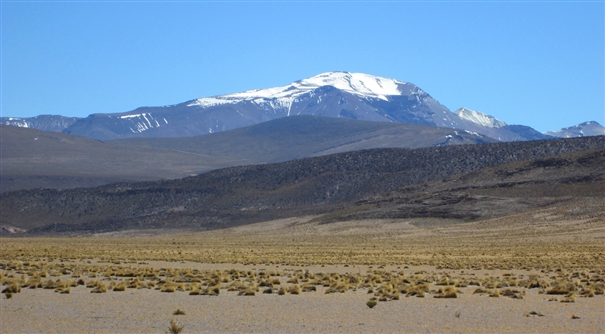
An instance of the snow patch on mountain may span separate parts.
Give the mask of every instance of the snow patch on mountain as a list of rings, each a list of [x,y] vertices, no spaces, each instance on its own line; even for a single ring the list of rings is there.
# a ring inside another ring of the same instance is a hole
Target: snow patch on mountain
[[[21,127],[25,128],[29,128],[30,126],[27,121],[21,118],[18,118],[8,117],[2,124],[13,126]]]
[[[499,120],[494,117],[477,111],[463,107],[455,111],[455,114],[462,118],[467,120],[487,127],[494,128],[500,128],[507,125],[505,122]]]
[[[212,97],[208,98],[201,98],[193,101],[186,105],[189,107],[192,106],[198,106],[204,108],[225,104],[232,103],[236,103],[240,101],[222,99],[219,97]]]
[[[0,117],[0,124],[2,124],[26,128],[32,128],[47,131],[61,132],[61,131],[77,121],[79,118],[71,117],[67,117],[59,115],[38,115],[38,116],[22,118],[16,117]]]
[[[297,82],[300,87],[307,87],[313,89],[323,86],[332,86],[336,88],[353,94],[379,98],[384,100],[388,100],[387,96],[392,95],[402,95],[397,86],[406,83],[396,80],[379,77],[362,73],[336,72],[325,73]]]
[[[133,133],[138,133],[146,131],[150,129],[156,128],[169,123],[165,118],[159,120],[153,117],[151,113],[141,113],[139,114],[129,114],[117,116],[117,118],[124,119],[132,122],[128,126],[129,130]]]

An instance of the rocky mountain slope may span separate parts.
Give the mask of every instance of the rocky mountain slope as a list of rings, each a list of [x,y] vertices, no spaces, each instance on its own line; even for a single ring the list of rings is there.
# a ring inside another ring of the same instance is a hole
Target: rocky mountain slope
[[[348,207],[332,211],[321,218],[323,222],[387,218],[394,219],[410,219],[418,218],[445,219],[453,222],[496,218],[549,207],[553,208],[560,207],[575,208],[562,214],[568,217],[580,219],[600,217],[605,220],[605,171],[602,167],[605,163],[605,149],[576,152],[485,168],[470,173],[457,175],[440,181],[410,186],[385,194],[362,200]]]
[[[574,185],[595,184],[602,181],[602,165],[605,136],[541,141],[452,146],[417,149],[372,149],[297,160],[282,163],[228,168],[193,177],[169,181],[134,183],[122,183],[87,189],[57,190],[24,190],[0,195],[2,223],[9,227],[24,229],[32,233],[71,231],[101,231],[154,228],[185,228],[206,229],[245,224],[282,217],[345,211],[337,215],[347,215],[355,203],[407,187],[433,181],[449,182],[455,176],[497,166],[528,161],[520,165],[501,166],[495,174],[505,178],[495,178],[488,172],[476,180],[469,176],[457,179],[470,180],[466,185],[454,184],[456,188],[481,189],[482,184],[491,182],[492,189],[503,189],[520,186],[529,182],[551,182],[567,186],[558,190],[564,196],[573,196]],[[426,196],[422,201],[449,204],[465,201],[467,207],[472,207],[481,198],[449,193],[433,196],[420,187],[415,192],[416,196]],[[433,207],[421,205],[408,215],[424,214],[432,215]],[[457,219],[473,219],[474,214],[462,214],[438,213]],[[511,177],[522,172],[526,179],[511,183]],[[549,193],[546,186],[541,194],[547,196],[560,196],[556,193]],[[598,150],[570,157],[562,154]],[[489,212],[490,205],[487,201],[482,210]],[[522,201],[510,207],[523,207]],[[523,193],[523,188],[516,188],[518,193]],[[541,179],[542,174],[553,176]],[[596,189],[602,189],[602,184],[597,184]]]

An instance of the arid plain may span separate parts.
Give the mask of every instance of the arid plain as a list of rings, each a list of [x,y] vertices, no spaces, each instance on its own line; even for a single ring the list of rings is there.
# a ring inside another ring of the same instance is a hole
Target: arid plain
[[[2,240],[1,271],[4,294],[0,301],[2,333],[94,332],[168,333],[171,319],[186,333],[249,332],[268,333],[315,332],[419,332],[602,333],[605,326],[605,211],[601,198],[592,202],[573,201],[497,218],[464,223],[438,219],[390,219],[347,221],[324,224],[314,216],[284,219],[214,231],[198,232],[126,231],[67,238],[6,238]],[[376,305],[369,308],[368,301],[376,301]]]

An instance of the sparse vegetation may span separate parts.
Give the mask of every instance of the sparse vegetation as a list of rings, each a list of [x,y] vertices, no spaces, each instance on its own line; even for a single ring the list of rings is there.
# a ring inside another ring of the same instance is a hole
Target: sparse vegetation
[[[381,232],[346,235],[336,238],[313,233],[298,235],[299,242],[292,242],[290,237],[276,235],[269,239],[259,239],[253,234],[230,236],[219,231],[203,235],[147,238],[125,239],[80,238],[76,239],[4,239],[0,268],[2,275],[3,292],[18,293],[22,287],[51,289],[68,294],[70,288],[85,287],[95,293],[133,289],[149,289],[174,293],[185,292],[191,295],[219,295],[222,291],[231,291],[248,296],[262,294],[345,293],[359,290],[372,295],[379,301],[396,301],[403,297],[457,298],[461,288],[469,287],[472,295],[523,299],[527,290],[536,289],[546,295],[564,295],[563,299],[548,297],[551,301],[576,302],[578,297],[602,296],[605,289],[603,284],[605,252],[599,240],[587,238],[566,241],[566,247],[561,247],[559,242],[523,237],[515,233],[493,231],[494,226],[504,227],[502,221],[476,224],[474,236],[456,235],[425,236],[407,235],[405,244],[399,238],[390,238]],[[348,270],[357,265],[375,265],[365,273],[311,273],[302,271],[252,270],[194,270],[186,268],[156,268],[139,264],[155,260],[175,260],[184,257],[207,263],[220,263],[324,265],[349,264]],[[382,268],[391,263],[409,266],[435,266],[434,272],[419,272],[387,271]],[[490,271],[495,269],[507,270],[506,274],[480,277],[473,273],[478,270]],[[573,225],[568,228],[574,231],[583,228],[598,228],[599,222],[587,220],[583,226]],[[532,271],[525,276],[509,272],[512,267]],[[555,236],[568,234],[570,230],[555,230]],[[519,231],[516,224],[509,221],[510,231]],[[380,238],[381,246],[376,249],[374,240]],[[545,209],[541,214],[557,214]],[[100,259],[94,263],[83,259]],[[453,270],[459,273],[446,273]]]
[[[526,317],[533,317],[535,316],[542,317],[545,315],[540,312],[532,311],[523,315]]]
[[[174,320],[170,320],[170,325],[166,333],[171,334],[178,334],[182,332],[184,328],[184,325],[180,325],[175,322]]]
[[[174,314],[172,315],[185,315],[185,312],[183,310],[178,309],[172,313]]]

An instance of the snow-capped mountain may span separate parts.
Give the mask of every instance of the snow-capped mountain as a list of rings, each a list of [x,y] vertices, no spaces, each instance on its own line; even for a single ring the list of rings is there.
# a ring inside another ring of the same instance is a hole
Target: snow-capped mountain
[[[456,113],[452,112],[414,84],[361,73],[337,72],[327,72],[283,86],[253,90],[237,93],[196,99],[173,105],[158,107],[142,107],[130,112],[110,114],[94,114],[76,121],[64,129],[65,133],[90,137],[102,140],[139,137],[185,137],[213,133],[252,125],[283,117],[298,115],[310,115],[372,121],[405,123],[458,129],[481,134],[503,141],[512,141],[551,138],[528,127],[518,126],[511,127],[491,116],[465,108]]]
[[[202,98],[195,100],[188,106],[199,105],[206,107],[223,104],[229,104],[240,103],[244,101],[249,101],[259,105],[269,105],[273,108],[287,108],[289,111],[293,103],[299,98],[303,99],[305,94],[313,94],[313,91],[324,86],[331,86],[345,92],[350,93],[365,98],[376,98],[388,101],[388,96],[403,95],[398,86],[405,86],[406,82],[359,73],[338,72],[322,73],[311,78],[301,80],[288,85],[274,88],[253,90],[244,92],[208,98]],[[422,92],[418,91],[411,94]]]
[[[543,134],[528,126],[520,125],[509,125],[502,121],[490,115],[463,107],[456,110],[454,113],[463,119],[467,120],[481,127],[476,131],[482,134],[501,141],[512,141],[535,140],[548,139],[553,137]]]
[[[170,106],[139,108],[131,112],[116,114],[94,114],[77,122],[65,130],[66,133],[87,136],[103,140],[132,137],[180,137],[212,133],[260,123],[277,118],[295,115],[311,115],[331,117],[340,117],[362,120],[396,122],[465,129],[474,126],[472,122],[460,118],[415,85],[397,80],[359,73],[339,72],[328,72],[283,86],[197,99]]]
[[[484,126],[491,128],[499,128],[503,127],[507,125],[505,122],[501,121],[490,115],[485,114],[477,111],[463,107],[458,109],[454,113],[462,118]]]
[[[549,131],[544,133],[544,134],[555,137],[568,138],[575,137],[579,137],[601,135],[605,135],[605,128],[596,121],[587,121],[574,126],[569,127],[556,131]]]

